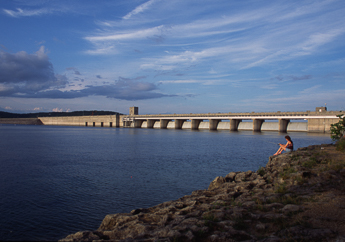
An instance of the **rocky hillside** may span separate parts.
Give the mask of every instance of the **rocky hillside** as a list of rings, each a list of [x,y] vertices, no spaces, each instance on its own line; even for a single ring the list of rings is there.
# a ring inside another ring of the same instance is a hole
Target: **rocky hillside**
[[[150,208],[135,209],[129,213],[107,215],[98,230],[80,232],[68,236],[60,241],[85,241],[100,240],[125,241],[266,241],[345,241],[345,153],[338,151],[331,145],[322,145],[302,148],[290,153],[270,157],[267,165],[254,172],[230,172],[226,177],[216,177],[207,190],[198,190],[177,200],[166,202]]]

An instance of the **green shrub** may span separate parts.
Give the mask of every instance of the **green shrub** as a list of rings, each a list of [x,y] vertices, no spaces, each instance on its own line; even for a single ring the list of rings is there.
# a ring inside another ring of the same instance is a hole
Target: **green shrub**
[[[345,115],[343,114],[339,115],[337,115],[339,118],[339,122],[334,124],[331,124],[330,130],[331,134],[331,137],[333,141],[337,141],[342,138],[345,131]]]
[[[336,144],[336,150],[341,151],[345,151],[345,139],[343,138],[339,140]]]

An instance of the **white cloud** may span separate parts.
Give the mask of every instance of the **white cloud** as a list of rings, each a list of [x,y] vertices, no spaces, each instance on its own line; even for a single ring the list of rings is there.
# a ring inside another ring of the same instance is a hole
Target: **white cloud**
[[[283,20],[295,18],[301,16],[306,15],[317,12],[321,10],[328,5],[333,3],[337,1],[338,0],[326,0],[324,1],[313,1],[309,4],[300,6],[299,5],[295,6],[297,7],[293,6],[292,7],[294,10],[282,15],[278,17],[278,20]]]
[[[58,108],[58,107],[51,110],[54,112],[63,112],[63,109],[62,108]]]
[[[325,103],[335,106],[337,105],[340,106],[340,104],[345,103],[345,99],[344,92],[345,94],[345,89],[333,90],[321,90],[323,89],[317,90],[319,86],[314,87],[300,92],[295,95],[291,95],[287,96],[286,93],[280,93],[279,97],[274,98],[267,96],[267,95],[251,99],[247,99],[241,100],[241,103],[248,103],[248,105],[252,105],[257,104],[260,106],[264,105],[268,105],[290,107],[296,107],[305,106],[314,107],[322,105]],[[276,96],[275,94],[270,96]]]
[[[146,38],[153,35],[160,34],[162,30],[164,27],[163,25],[155,27],[146,29],[139,30],[127,31],[127,33],[122,33],[106,35],[102,36],[86,37],[84,38],[92,42],[106,41],[125,40],[129,40]]]
[[[317,92],[317,90],[318,90],[323,86],[321,85],[316,85],[314,86],[313,86],[309,88],[303,89],[305,90],[298,92],[301,94],[313,94]]]
[[[345,28],[341,29],[335,29],[322,33],[318,33],[312,34],[306,42],[305,42],[301,48],[303,51],[307,51],[309,52],[314,50],[318,47],[326,44],[333,41],[334,39],[345,32]]]
[[[47,14],[51,12],[50,10],[46,9],[27,10],[24,10],[20,8],[17,8],[16,11],[5,9],[2,10],[8,15],[12,17],[21,17],[34,16],[38,15]]]
[[[104,47],[106,46],[96,46],[96,49],[90,50],[88,50],[84,52],[85,54],[94,55],[112,55],[118,53],[118,51],[116,51],[116,49],[112,46]]]
[[[168,80],[166,81],[161,81],[158,83],[163,84],[184,84],[194,83],[198,83],[202,82],[199,80]]]
[[[145,11],[148,9],[149,9],[150,6],[156,2],[158,1],[156,0],[150,0],[142,4],[137,7],[132,11],[123,17],[123,19],[128,19],[135,15]]]
[[[149,63],[148,64],[144,64],[140,65],[140,67],[142,70],[146,70],[151,69],[162,71],[169,71],[174,69],[178,66],[172,65],[166,65],[163,63],[159,64]]]

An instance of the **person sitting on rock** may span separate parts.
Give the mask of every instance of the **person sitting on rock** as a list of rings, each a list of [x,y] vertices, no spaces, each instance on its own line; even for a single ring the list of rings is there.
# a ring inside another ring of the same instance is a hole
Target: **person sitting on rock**
[[[287,141],[288,142],[284,145],[280,143],[279,144],[280,148],[278,150],[274,155],[276,155],[280,154],[284,151],[289,152],[293,151],[293,143],[290,137],[291,136],[285,136],[285,138]]]

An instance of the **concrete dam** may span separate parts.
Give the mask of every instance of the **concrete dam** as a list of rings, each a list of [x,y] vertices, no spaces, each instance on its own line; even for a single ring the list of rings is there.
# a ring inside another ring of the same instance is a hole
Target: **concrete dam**
[[[241,130],[260,131],[299,132],[319,132],[326,133],[330,132],[330,125],[339,122],[337,115],[343,115],[343,111],[327,111],[327,107],[317,107],[315,111],[297,112],[262,112],[240,113],[218,113],[196,114],[169,114],[147,115],[139,115],[138,107],[131,107],[129,111],[129,115],[115,115],[93,116],[63,117],[45,117],[37,118],[45,125],[61,125],[76,126],[99,127],[146,128],[169,129],[213,130],[222,130],[237,131]]]

